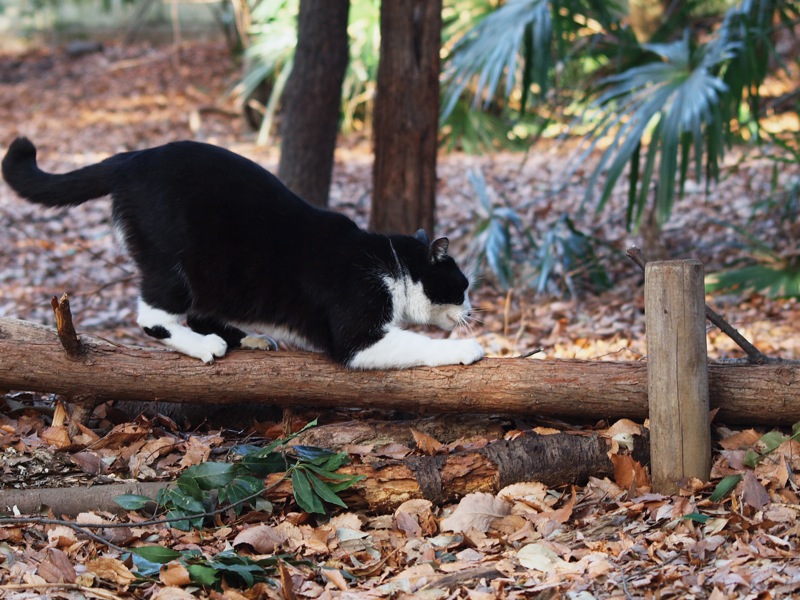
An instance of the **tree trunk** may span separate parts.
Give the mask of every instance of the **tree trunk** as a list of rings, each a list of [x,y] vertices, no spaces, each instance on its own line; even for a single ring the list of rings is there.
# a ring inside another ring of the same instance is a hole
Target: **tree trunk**
[[[394,0],[381,5],[381,42],[374,121],[375,160],[373,174],[373,196],[370,229],[387,233],[411,233],[424,227],[432,236],[435,224],[436,163],[439,103],[439,86],[442,0]]]
[[[0,318],[0,389],[36,391],[105,399],[174,402],[206,402],[211,404],[260,403],[280,406],[355,407],[413,411],[420,414],[481,413],[504,415],[550,415],[565,419],[592,420],[623,417],[640,420],[647,417],[647,366],[645,362],[595,362],[572,360],[485,359],[473,365],[389,371],[348,371],[318,354],[294,352],[236,351],[211,365],[168,350],[138,348],[114,344],[82,334],[83,356],[72,360],[64,351],[55,330],[15,319]],[[800,420],[800,366],[796,364],[710,364],[709,369],[709,397],[712,408],[719,407],[717,421],[790,425]]]
[[[298,40],[293,67],[282,98],[281,153],[278,176],[290,189],[308,201],[318,206],[327,206],[333,166],[335,144],[339,126],[342,82],[348,61],[348,44],[347,31],[349,0],[300,0],[298,23]]]

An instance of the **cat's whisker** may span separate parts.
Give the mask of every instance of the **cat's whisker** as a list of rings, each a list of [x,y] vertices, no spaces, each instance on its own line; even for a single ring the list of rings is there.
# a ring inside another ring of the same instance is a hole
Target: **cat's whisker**
[[[472,315],[468,315],[466,318],[467,321],[480,325],[484,324],[483,323],[483,319],[481,319],[477,317]]]

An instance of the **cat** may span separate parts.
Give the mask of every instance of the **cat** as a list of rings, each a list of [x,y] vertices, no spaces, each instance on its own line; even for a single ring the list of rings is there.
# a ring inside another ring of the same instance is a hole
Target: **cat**
[[[431,241],[422,229],[414,235],[384,235],[365,231],[344,215],[314,207],[290,191],[274,175],[251,160],[214,145],[190,141],[176,142],[148,149],[117,154],[101,162],[63,174],[48,174],[37,167],[35,145],[21,136],[12,142],[2,163],[3,178],[17,194],[28,201],[51,207],[73,206],[111,194],[114,233],[137,266],[140,277],[137,321],[146,333],[178,351],[208,363],[224,356],[229,348],[272,346],[271,339],[248,335],[245,331],[275,336],[303,349],[323,352],[342,365],[354,369],[390,369],[475,363],[485,354],[475,339],[434,339],[402,328],[403,323],[435,325],[448,331],[467,322],[471,309],[467,294],[468,280],[448,252],[448,238]]]

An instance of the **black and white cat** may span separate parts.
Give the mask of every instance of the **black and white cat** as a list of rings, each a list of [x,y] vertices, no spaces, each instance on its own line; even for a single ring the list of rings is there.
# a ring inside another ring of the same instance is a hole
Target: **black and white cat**
[[[447,237],[431,242],[422,230],[413,236],[376,234],[362,230],[346,216],[313,207],[291,192],[273,175],[250,160],[213,145],[184,141],[144,150],[118,154],[99,163],[64,174],[47,174],[37,167],[35,146],[26,138],[15,139],[2,162],[3,177],[23,199],[51,207],[72,206],[109,194],[113,197],[112,216],[117,236],[135,261],[141,275],[138,320],[145,332],[179,351],[208,363],[224,355],[229,347],[258,346],[261,339],[245,335],[243,330],[272,335],[305,349],[325,352],[337,362],[354,369],[387,369],[472,363],[482,358],[483,350],[474,339],[436,340],[401,328],[401,323],[432,324],[448,330],[465,323],[471,307],[467,297],[468,281],[449,254]]]

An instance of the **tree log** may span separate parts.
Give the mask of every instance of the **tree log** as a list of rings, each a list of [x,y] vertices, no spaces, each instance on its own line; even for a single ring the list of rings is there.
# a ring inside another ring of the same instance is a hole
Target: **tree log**
[[[365,476],[342,495],[351,509],[365,508],[379,512],[391,511],[407,500],[425,498],[438,505],[459,499],[467,494],[477,492],[496,493],[505,486],[522,481],[538,481],[550,487],[574,483],[584,483],[590,477],[612,477],[616,472],[609,456],[610,442],[596,433],[539,435],[533,432],[527,432],[512,439],[495,440],[483,448],[431,456],[414,456],[398,459],[363,457],[364,462],[355,462],[340,468],[337,472]],[[121,512],[114,500],[118,495],[128,493],[142,494],[154,498],[160,488],[173,486],[174,482],[127,482],[123,484],[99,485],[86,488],[0,489],[0,515],[15,506],[24,514],[35,514],[45,505],[56,515],[72,515],[90,510]],[[285,473],[274,473],[265,480],[270,491],[264,495],[274,501],[285,501],[292,497],[291,479],[282,479]],[[633,458],[641,464],[649,462],[647,435],[634,436]],[[336,440],[337,424],[319,428],[329,430],[326,436]],[[376,429],[389,428],[392,423],[376,423]]]
[[[0,318],[0,389],[58,393],[71,397],[89,394],[99,399],[172,402],[243,403],[264,403],[282,406],[352,407],[407,410],[423,414],[476,413],[507,415],[549,415],[564,419],[592,420],[624,417],[641,420],[647,417],[647,375],[645,362],[596,362],[572,360],[486,359],[472,365],[389,371],[349,371],[314,353],[237,351],[210,365],[165,349],[148,349],[114,344],[82,334],[86,354],[81,360],[68,359],[53,329],[10,318]],[[789,425],[800,420],[800,366],[791,364],[741,365],[709,365],[710,404],[719,408],[718,421]]]
[[[509,484],[535,480],[551,487],[569,484],[583,484],[591,477],[612,477],[615,473],[613,464],[609,456],[610,441],[595,433],[585,435],[561,433],[546,435],[527,432],[515,438],[497,440],[478,450],[431,456],[414,456],[402,459],[370,460],[341,467],[337,472],[365,476],[344,494],[343,498],[350,508],[365,508],[380,512],[393,510],[403,502],[411,499],[424,498],[437,505],[456,500],[470,493],[483,492],[495,494]],[[649,463],[648,436],[634,436],[633,458],[641,464]],[[291,483],[287,480],[268,494],[272,500],[286,498],[291,494]],[[282,475],[276,474],[267,478],[267,485]]]

